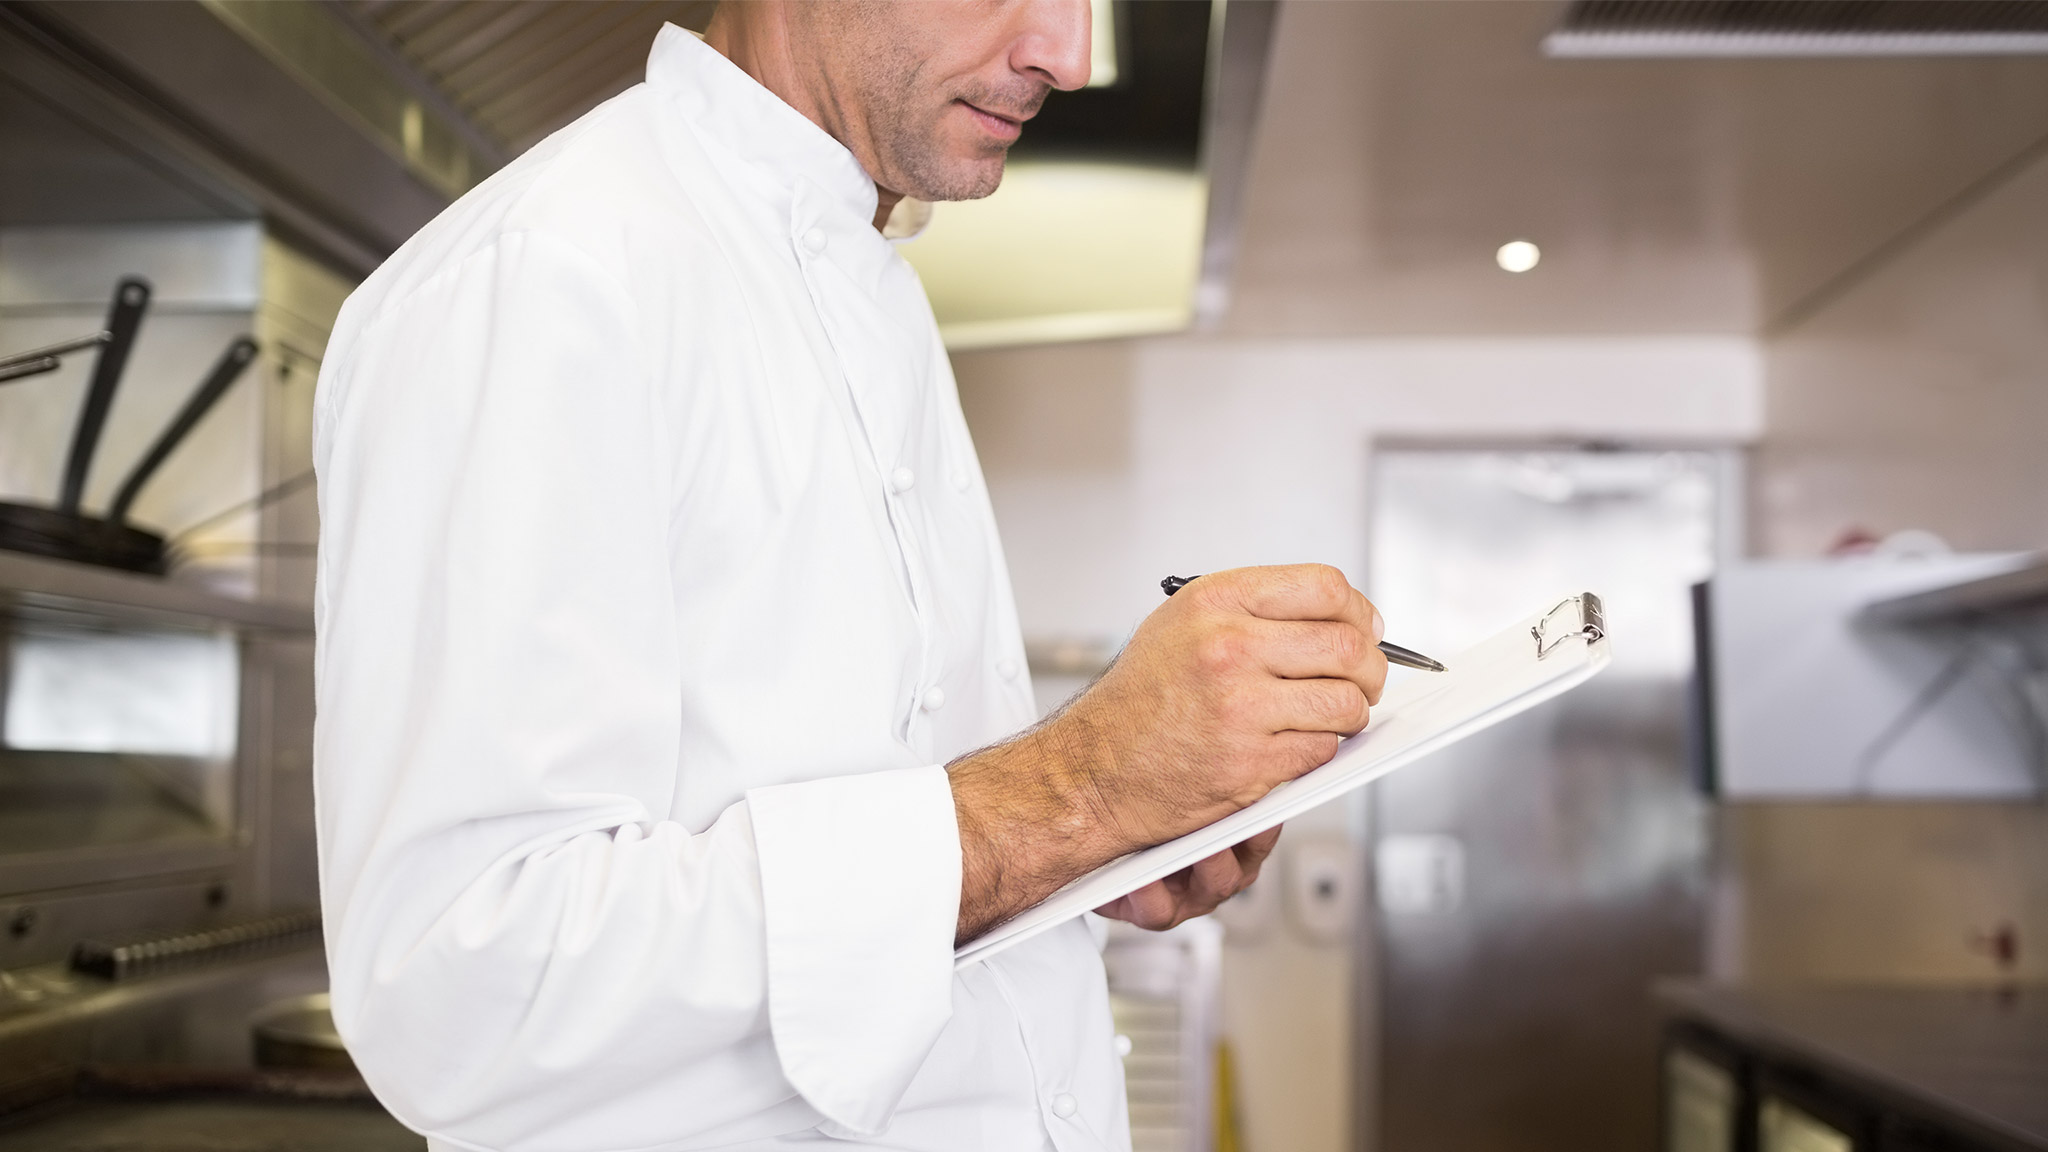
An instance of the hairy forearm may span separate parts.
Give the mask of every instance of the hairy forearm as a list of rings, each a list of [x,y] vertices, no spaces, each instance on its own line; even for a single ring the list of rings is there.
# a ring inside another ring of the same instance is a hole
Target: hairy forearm
[[[1094,786],[1100,767],[1092,761],[1101,754],[1084,723],[1039,728],[1009,742],[971,754],[949,765],[962,851],[962,894],[956,941],[962,944],[1032,906],[1073,879],[1129,850],[1109,820]]]

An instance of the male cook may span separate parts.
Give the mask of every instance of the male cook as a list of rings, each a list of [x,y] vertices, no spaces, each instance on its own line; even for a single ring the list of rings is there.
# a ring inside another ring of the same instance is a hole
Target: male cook
[[[842,1142],[937,1152],[1127,1149],[1127,1126],[1098,947],[1079,921],[955,973],[953,949],[1105,861],[1213,821],[1322,761],[1365,720],[1384,678],[1377,613],[1335,570],[1312,566],[1215,572],[1159,606],[1103,679],[1038,727],[997,533],[946,359],[919,281],[877,229],[901,196],[965,200],[995,190],[1009,146],[1051,89],[1082,85],[1089,60],[1087,0],[765,3],[724,4],[703,39],[665,27],[640,84],[529,151],[427,226],[347,301],[320,382],[316,429],[323,527],[318,600],[318,800],[334,1014],[356,1060],[384,1103],[438,1147],[495,1150],[786,1149]],[[1202,914],[1249,882],[1274,840],[1268,834],[1104,910],[1150,928]]]

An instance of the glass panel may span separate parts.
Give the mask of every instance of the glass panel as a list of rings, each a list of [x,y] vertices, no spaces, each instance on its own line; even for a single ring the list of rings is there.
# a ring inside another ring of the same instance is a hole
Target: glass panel
[[[22,612],[0,623],[5,643],[3,711],[0,715],[0,853],[26,853],[78,847],[219,838],[231,828],[234,817],[234,769],[239,697],[239,651],[232,633],[121,623],[80,613]]]
[[[1779,1098],[1769,1097],[1764,1100],[1759,1115],[1759,1152],[1853,1152],[1854,1142],[1848,1135]]]
[[[1732,1073],[1718,1065],[1682,1049],[1671,1049],[1665,1058],[1667,1139],[1665,1152],[1734,1152],[1736,1113],[1736,1087]]]

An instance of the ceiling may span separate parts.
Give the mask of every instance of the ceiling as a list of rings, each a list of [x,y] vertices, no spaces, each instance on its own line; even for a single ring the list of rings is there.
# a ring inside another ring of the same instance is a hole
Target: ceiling
[[[1222,328],[1238,334],[1747,333],[1779,327],[2048,144],[2048,57],[1589,60],[1545,58],[1540,44],[1565,13],[1563,0],[1373,0],[1356,4],[1291,1],[1281,8],[1243,223],[1232,307]],[[1494,249],[1516,237],[1541,245],[1541,264],[1518,276],[1494,266]]]
[[[505,0],[339,0],[339,9],[389,45],[509,155],[515,155],[643,77],[649,47],[661,26],[668,21],[701,32],[717,4],[713,0],[559,0],[512,3]]]
[[[1219,327],[1235,335],[1750,333],[1782,329],[1924,230],[2048,150],[2048,56],[1717,59],[1553,59],[1541,47],[1568,10],[1564,0],[1290,0],[1281,7],[1238,234],[1231,306]],[[702,24],[707,3],[643,0],[507,3],[496,0],[337,0],[327,7],[385,45],[509,155],[637,77],[654,30],[663,20]],[[139,149],[119,147],[55,91],[30,83],[10,55],[0,105],[0,223],[248,215],[255,207]],[[216,109],[223,136],[323,195],[348,195],[355,159],[333,174],[232,119],[279,105],[212,82],[220,68],[141,16],[208,18],[206,4],[30,6],[108,47],[160,90],[198,93],[185,109]],[[1199,71],[1184,68],[1165,85],[1056,94],[1019,157],[1035,163],[1121,155],[1191,172],[1189,106]],[[931,269],[936,304],[953,292],[961,323],[980,323],[989,304],[961,270],[1002,266],[1018,239],[1011,206],[965,206],[933,228],[951,270]],[[1141,3],[1122,10],[1134,54],[1198,38],[1198,23],[1144,32],[1143,19],[1207,11],[1207,5]],[[1514,276],[1494,266],[1493,251],[1510,238],[1536,241],[1544,255],[1535,270]],[[986,259],[954,240],[978,220],[996,228]],[[1136,238],[1102,210],[1083,222]],[[1084,270],[1065,281],[1106,289],[1108,279]],[[1164,113],[1145,93],[1179,92]],[[1132,75],[1161,75],[1135,54]]]
[[[715,0],[337,0],[336,7],[363,33],[391,48],[509,157],[519,153],[597,104],[641,79],[649,47],[663,22],[702,32],[716,6]],[[1207,4],[1128,2],[1115,6],[1123,83],[1053,95],[1015,150],[1017,156],[1107,156],[1192,167],[1198,156],[1210,10]]]

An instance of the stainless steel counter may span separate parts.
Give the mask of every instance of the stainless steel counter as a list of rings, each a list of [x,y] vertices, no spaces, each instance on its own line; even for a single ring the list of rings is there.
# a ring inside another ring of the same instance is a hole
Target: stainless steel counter
[[[153,1092],[134,1098],[94,1093],[47,1105],[27,1114],[0,1119],[0,1152],[425,1152],[425,1139],[408,1131],[369,1099],[337,1100],[280,1098],[258,1092],[217,1090],[183,1093]]]
[[[0,973],[0,1114],[67,1090],[81,1069],[98,1064],[171,1064],[201,1067],[249,1067],[253,1057],[252,1022],[268,1004],[326,989],[325,957],[317,945],[264,956],[204,965],[116,982],[79,974],[60,964]]]
[[[1700,1023],[1744,1047],[1841,1076],[1906,1104],[1954,1119],[2025,1147],[2048,1151],[2048,984],[1989,989],[1882,987],[1814,987],[1744,988],[1673,980],[1658,985],[1657,996],[1669,1015]]]

